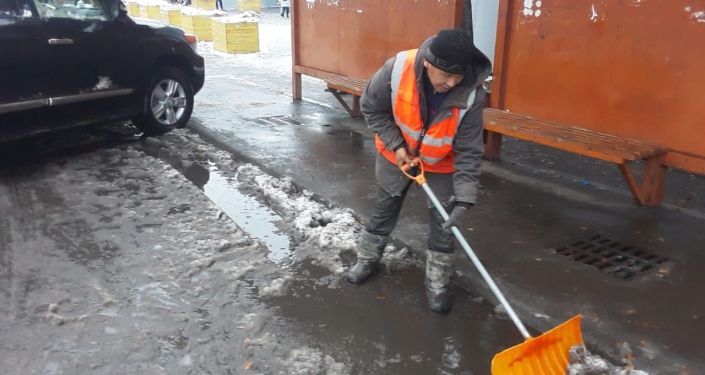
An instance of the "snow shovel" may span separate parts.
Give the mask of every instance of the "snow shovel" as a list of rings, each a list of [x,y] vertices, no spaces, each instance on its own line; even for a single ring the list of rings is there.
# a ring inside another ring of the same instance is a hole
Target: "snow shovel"
[[[541,375],[548,374],[553,375],[566,374],[569,361],[568,356],[569,350],[574,346],[583,344],[580,323],[581,316],[577,315],[540,336],[532,337],[515,312],[497,286],[457,227],[453,225],[450,229],[470,259],[503,307],[524,338],[524,342],[501,352],[494,356],[491,367],[493,375]],[[413,177],[409,172],[409,165],[405,165],[400,168],[404,174],[421,186],[444,220],[448,220],[449,216],[435,194],[427,184],[422,163],[416,158],[419,173]]]

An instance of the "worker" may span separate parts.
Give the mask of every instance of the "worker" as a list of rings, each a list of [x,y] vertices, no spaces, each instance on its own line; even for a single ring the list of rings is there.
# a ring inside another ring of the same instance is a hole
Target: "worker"
[[[455,265],[454,240],[450,227],[462,225],[468,211],[476,202],[483,144],[483,109],[486,95],[482,84],[491,72],[491,62],[475,45],[469,32],[461,29],[446,29],[422,43],[419,48],[400,52],[388,60],[371,78],[361,98],[361,110],[369,127],[374,131],[377,154],[375,169],[376,181],[376,203],[358,243],[356,264],[347,272],[346,282],[351,285],[359,285],[366,281],[375,270],[391,234],[397,223],[402,205],[412,181],[403,174],[400,169],[418,167],[417,163],[423,163],[427,181],[451,215],[446,222],[428,200],[430,230],[426,255],[425,283],[429,309],[436,314],[445,314],[452,309],[452,298],[449,288]]]

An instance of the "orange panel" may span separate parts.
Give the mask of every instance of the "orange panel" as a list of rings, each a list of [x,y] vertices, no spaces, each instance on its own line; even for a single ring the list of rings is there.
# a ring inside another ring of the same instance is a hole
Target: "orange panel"
[[[502,0],[508,16],[504,22],[500,21],[500,32],[506,21],[504,50],[498,50],[495,61],[501,58],[500,87],[494,94],[500,96],[493,103],[499,108],[539,118],[562,122],[668,147],[671,151],[665,160],[669,165],[705,174],[705,106],[702,91],[705,86],[705,0],[546,0],[540,1]]]
[[[368,79],[389,58],[399,51],[418,47],[421,42],[441,29],[455,26],[461,19],[457,14],[462,11],[462,0],[437,0],[429,1],[407,0],[388,0],[380,1],[358,0],[293,0],[293,6],[299,8],[294,14],[295,53],[299,65],[355,78]]]

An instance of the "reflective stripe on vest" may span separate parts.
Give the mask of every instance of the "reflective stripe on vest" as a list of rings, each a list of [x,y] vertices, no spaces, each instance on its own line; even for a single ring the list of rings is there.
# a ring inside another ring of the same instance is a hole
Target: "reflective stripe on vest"
[[[391,98],[395,122],[399,128],[409,150],[415,150],[417,142],[423,128],[419,100],[419,95],[414,67],[417,50],[401,51],[397,55],[392,69],[391,80]],[[476,93],[474,90],[468,99],[467,107],[461,111],[456,107],[449,109],[449,116],[439,116],[439,120],[431,124],[427,129],[420,148],[420,156],[427,171],[438,173],[454,173],[454,167],[453,163],[454,155],[452,147],[458,127],[475,100]],[[376,145],[379,152],[392,163],[396,164],[396,158],[393,151],[385,149],[381,140],[377,135]]]

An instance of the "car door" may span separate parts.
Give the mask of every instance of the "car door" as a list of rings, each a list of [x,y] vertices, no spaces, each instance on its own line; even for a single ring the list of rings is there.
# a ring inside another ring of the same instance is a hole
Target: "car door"
[[[115,43],[120,39],[112,7],[109,2],[114,0],[34,0],[39,14],[45,24],[41,29],[41,36],[44,40],[51,65],[48,69],[52,74],[54,105],[101,99],[128,94],[132,91],[124,84],[121,72],[124,59],[120,52],[125,43]]]
[[[41,23],[31,2],[12,0],[0,0],[0,114],[25,109],[39,107],[44,105],[49,86],[47,80],[49,76],[46,72],[48,63],[45,46],[40,33]]]

